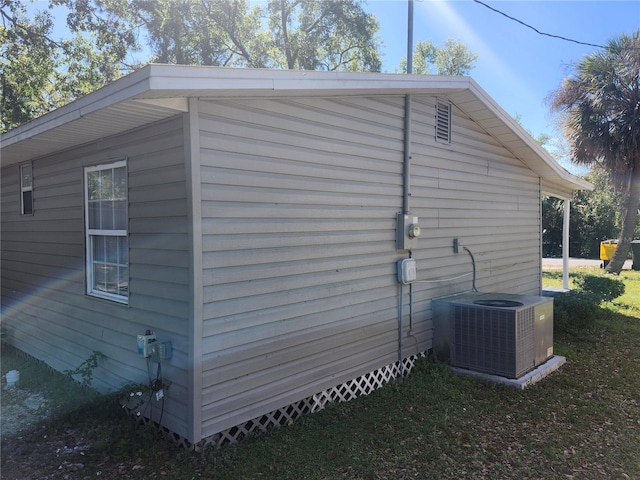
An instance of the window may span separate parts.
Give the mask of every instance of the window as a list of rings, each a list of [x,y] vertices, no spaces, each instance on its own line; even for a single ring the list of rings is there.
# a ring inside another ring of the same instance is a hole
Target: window
[[[85,190],[86,254],[87,294],[125,303],[128,301],[129,270],[128,265],[128,215],[127,208],[128,196],[126,160],[110,164],[85,168],[84,178]]]
[[[436,107],[436,139],[437,141],[449,144],[451,143],[451,104],[438,101]]]
[[[33,192],[32,169],[32,165],[30,164],[20,165],[20,180],[21,202],[21,215],[33,215]]]

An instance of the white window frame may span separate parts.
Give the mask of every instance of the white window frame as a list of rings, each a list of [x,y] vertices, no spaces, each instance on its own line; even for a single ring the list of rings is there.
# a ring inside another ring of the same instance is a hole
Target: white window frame
[[[33,167],[32,163],[20,165],[19,169],[20,179],[20,214],[24,216],[29,216],[33,215]],[[25,185],[25,171],[27,168],[30,170],[29,179],[29,185]],[[30,199],[29,203],[30,211],[26,211],[27,202],[25,200],[25,195],[29,192]]]
[[[84,178],[85,236],[86,264],[86,291],[88,295],[114,301],[119,303],[128,304],[129,299],[128,248],[128,176],[127,163],[126,159],[106,164],[84,167]],[[90,207],[91,201],[89,193],[89,177],[91,173],[117,169],[124,167],[127,178],[127,184],[125,188],[125,198],[120,200],[125,200],[125,212],[127,225],[125,229],[100,229],[90,228]],[[126,242],[125,246],[127,259],[122,260],[119,255],[120,249],[116,247],[118,259],[114,262],[108,262],[105,258],[101,261],[95,261],[94,241],[95,237],[115,237],[119,239],[124,238]],[[96,281],[96,264],[101,264],[106,268],[117,268],[118,288],[120,292],[120,268],[126,268],[126,288],[122,289],[124,293],[115,293],[105,288],[108,283],[101,284]]]

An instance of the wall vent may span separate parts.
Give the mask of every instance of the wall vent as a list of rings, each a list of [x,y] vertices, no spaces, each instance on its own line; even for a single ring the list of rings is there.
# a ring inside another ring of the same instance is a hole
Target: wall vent
[[[437,141],[449,144],[451,143],[451,104],[437,101],[436,108],[436,139]]]

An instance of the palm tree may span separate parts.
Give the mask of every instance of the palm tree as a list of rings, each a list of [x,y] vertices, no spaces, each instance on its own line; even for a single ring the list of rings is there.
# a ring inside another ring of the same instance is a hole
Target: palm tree
[[[572,160],[575,164],[588,165],[599,164],[608,172],[610,177],[626,200],[621,231],[616,250],[606,270],[610,273],[620,273],[628,254],[638,217],[640,205],[640,29],[630,36],[624,35],[610,41],[602,50],[586,56],[576,65],[574,74],[564,80],[560,88],[551,96],[551,110],[563,113],[562,122],[564,133],[570,145]]]

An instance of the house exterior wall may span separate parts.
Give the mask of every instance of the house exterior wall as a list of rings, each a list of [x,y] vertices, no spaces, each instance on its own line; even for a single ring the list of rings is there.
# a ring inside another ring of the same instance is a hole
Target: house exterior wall
[[[398,360],[398,314],[402,303],[404,358],[432,347],[431,298],[472,289],[471,260],[464,250],[454,255],[451,244],[455,237],[475,255],[478,289],[527,294],[540,293],[540,179],[461,112],[453,108],[452,145],[434,141],[436,97],[415,96],[412,109],[412,153],[410,211],[419,218],[423,233],[413,254],[418,263],[418,280],[413,287],[413,320],[409,336],[409,301],[406,286],[402,293],[396,278],[396,262],[408,255],[395,249],[396,214],[402,210],[404,96],[213,100],[199,102],[203,301],[202,336],[202,434],[204,438]]]
[[[162,368],[164,380],[171,383],[166,395],[162,423],[178,434],[186,435],[187,409],[187,359],[189,348],[187,331],[189,292],[189,257],[183,119],[179,116],[167,121],[70,150],[33,160],[34,212],[33,216],[20,216],[19,167],[15,165],[2,170],[2,325],[7,331],[10,343],[59,370],[75,369],[96,350],[107,356],[94,372],[94,385],[101,390],[118,389],[129,383],[148,383],[148,377],[156,375],[155,366],[148,372],[146,361],[136,354],[136,335],[150,329],[155,330],[159,341],[170,340],[173,345],[173,356]],[[128,306],[85,295],[85,253],[83,171],[85,166],[103,164],[127,158],[129,198],[129,225],[130,295]],[[159,404],[146,412],[159,417]]]

